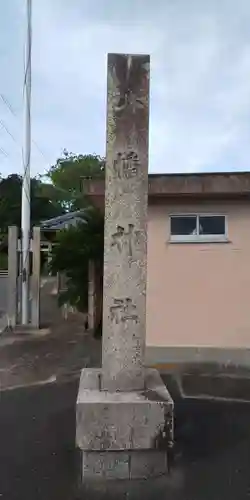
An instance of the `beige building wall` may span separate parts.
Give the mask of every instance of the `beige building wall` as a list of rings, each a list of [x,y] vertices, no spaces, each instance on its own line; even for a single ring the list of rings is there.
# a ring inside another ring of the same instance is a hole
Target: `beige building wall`
[[[230,348],[246,346],[250,347],[250,203],[233,201],[224,203],[206,202],[191,204],[161,204],[149,206],[148,244],[148,282],[147,305],[147,346],[177,346],[226,347]],[[195,213],[224,214],[228,216],[228,243],[185,243],[169,243],[170,234],[169,215],[176,213]]]

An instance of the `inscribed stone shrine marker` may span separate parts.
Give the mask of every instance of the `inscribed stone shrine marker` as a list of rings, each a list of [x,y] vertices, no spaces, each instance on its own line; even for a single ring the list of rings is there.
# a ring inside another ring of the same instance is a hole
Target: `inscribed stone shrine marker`
[[[135,230],[135,228],[133,224],[128,224],[128,227],[126,231],[124,227],[118,225],[116,233],[112,234],[112,239],[111,246],[116,246],[116,247],[120,254],[125,249],[128,255],[128,256],[132,258],[136,249],[136,247],[140,242],[139,237],[140,239],[140,232]]]
[[[114,167],[114,171],[118,179],[126,178],[128,179],[133,177],[137,175],[138,173],[139,159],[137,153],[133,151],[129,151],[131,152],[125,153],[118,152],[116,157],[114,160],[113,165]]]
[[[138,322],[138,316],[136,312],[136,307],[133,303],[131,299],[127,297],[128,298],[122,299],[114,299],[114,305],[110,307],[111,319],[118,323],[122,321],[124,322],[130,320]]]
[[[112,55],[108,56],[108,85],[107,130],[106,176],[105,199],[105,230],[103,314],[103,376],[102,389],[117,391],[140,390],[144,384],[144,357],[146,326],[146,274],[148,165],[149,71],[149,56]]]
[[[82,479],[141,479],[166,473],[168,465],[167,450],[173,444],[173,402],[157,370],[144,368],[144,356],[146,329],[146,275],[147,253],[147,204],[148,182],[148,136],[149,56],[110,54],[108,58],[107,151],[106,156],[105,221],[102,355],[102,368],[84,368],[81,373],[76,410],[76,442],[82,453]]]

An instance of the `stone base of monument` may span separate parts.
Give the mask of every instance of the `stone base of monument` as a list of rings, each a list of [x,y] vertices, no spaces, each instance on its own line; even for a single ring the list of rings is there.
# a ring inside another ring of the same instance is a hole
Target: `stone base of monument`
[[[81,374],[76,411],[76,443],[81,452],[82,466],[82,481],[102,479],[141,479],[159,476],[168,472],[168,454],[173,446],[173,401],[157,370],[151,369],[145,369],[145,390],[138,392],[116,392],[112,393],[101,390],[102,369],[84,369]]]

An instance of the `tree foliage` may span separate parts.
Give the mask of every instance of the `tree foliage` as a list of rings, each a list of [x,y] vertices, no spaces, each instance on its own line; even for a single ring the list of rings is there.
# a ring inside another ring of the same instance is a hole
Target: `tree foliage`
[[[58,216],[68,211],[78,210],[89,205],[89,201],[84,196],[84,178],[89,177],[95,178],[104,176],[103,160],[100,156],[94,155],[76,155],[69,153],[65,150],[62,157],[58,159],[55,165],[51,167],[48,172],[46,181],[42,178],[31,178],[31,225],[39,225],[41,221]],[[0,229],[2,233],[7,234],[8,226],[13,225],[20,227],[21,221],[21,204],[22,182],[22,176],[15,174],[11,174],[5,178],[0,178]]]
[[[84,155],[76,155],[65,150],[64,149],[63,156],[58,159],[55,165],[51,167],[47,174],[48,179],[51,183],[51,189],[58,200],[66,210],[73,211],[78,210],[89,205],[88,201],[84,195],[84,179],[93,178],[102,178],[104,175],[104,159],[99,156],[94,154]],[[47,189],[49,189],[49,185],[47,185]]]
[[[75,211],[84,208],[85,223],[81,223],[76,227],[72,227],[59,233],[57,237],[57,245],[53,248],[51,266],[52,273],[60,272],[66,274],[67,286],[67,290],[62,292],[59,297],[60,304],[67,303],[77,307],[81,311],[86,311],[88,306],[88,264],[91,259],[102,269],[103,264],[104,226],[104,219],[102,214],[98,210],[91,206],[91,202],[84,192],[84,184],[89,179],[104,178],[104,159],[96,155],[75,155],[64,150],[63,155],[49,171],[48,176],[50,183],[46,185],[46,190],[52,189],[53,193],[66,211]]]
[[[58,158],[56,164],[49,169],[45,180],[44,177],[31,179],[31,225],[39,225],[41,221],[55,217],[69,211],[85,209],[85,222],[58,233],[57,238],[57,243],[53,250],[51,268],[53,272],[61,272],[66,273],[68,290],[60,296],[60,303],[68,302],[77,306],[79,310],[86,310],[88,293],[88,263],[90,259],[101,263],[103,259],[103,230],[104,224],[103,215],[97,210],[90,206],[90,201],[84,193],[84,182],[89,178],[102,178],[104,174],[104,159],[97,155],[75,155],[64,150],[62,157]],[[0,230],[6,235],[9,225],[21,226],[21,203],[22,177],[17,174],[12,174],[5,178],[0,178]]]
[[[52,252],[51,269],[53,273],[60,272],[65,273],[67,280],[67,291],[61,293],[59,300],[61,304],[67,302],[75,306],[81,311],[86,311],[87,307],[88,293],[88,264],[90,259],[99,264],[103,262],[104,234],[104,220],[103,215],[96,209],[90,208],[85,211],[85,221],[76,226],[60,232],[57,237],[57,245],[55,245]]]
[[[5,178],[0,178],[0,228],[2,233],[6,234],[8,230],[8,226],[13,225],[20,227],[21,221],[21,204],[22,182],[22,177],[17,174],[12,174]],[[63,209],[60,203],[50,195],[52,194],[44,191],[42,181],[36,178],[31,178],[31,193],[30,197],[31,201],[31,225],[39,225],[42,220],[54,217],[63,213]]]

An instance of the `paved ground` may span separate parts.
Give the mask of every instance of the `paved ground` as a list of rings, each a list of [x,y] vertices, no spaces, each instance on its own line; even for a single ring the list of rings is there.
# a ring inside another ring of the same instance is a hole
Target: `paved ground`
[[[49,335],[47,329],[35,338],[27,336],[15,338],[4,335],[0,341],[0,500],[61,500],[124,499],[201,500],[247,500],[250,496],[249,466],[250,462],[250,404],[213,399],[213,388],[218,386],[214,376],[224,377],[218,396],[237,394],[238,400],[249,397],[248,373],[241,370],[237,388],[246,379],[244,391],[235,390],[235,373],[210,374],[206,370],[205,389],[211,400],[192,398],[202,392],[204,375],[192,374],[193,380],[191,385],[190,373],[181,383],[182,395],[179,382],[170,374],[165,378],[175,400],[176,433],[175,460],[170,477],[139,483],[127,484],[97,485],[91,490],[79,491],[78,484],[79,458],[75,449],[75,409],[79,372],[83,366],[97,366],[100,362],[100,343],[85,332],[81,321],[74,318],[67,323],[55,322]],[[38,383],[49,379],[47,384]]]
[[[200,500],[247,500],[250,496],[250,479],[249,474],[250,452],[250,409],[249,405],[198,401],[176,401],[176,460],[169,478],[127,485],[123,483],[113,484],[111,489],[106,485],[96,486],[95,491],[85,491],[81,493],[77,489],[78,459],[74,446],[75,434],[75,403],[78,384],[77,380],[48,385],[3,391],[0,400],[0,500],[75,500],[79,498],[89,499],[133,499]]]
[[[0,335],[0,388],[4,389],[21,385],[54,380],[60,380],[69,373],[77,373],[85,366],[96,366],[100,363],[101,349],[100,341],[95,340],[92,334],[86,333],[82,315],[70,315],[67,321],[63,320],[61,312],[57,304],[57,297],[50,295],[54,286],[54,281],[48,279],[43,285],[41,292],[41,323],[43,328],[34,334],[29,334],[5,332]]]
[[[83,325],[76,320],[74,319],[54,325],[51,330],[45,329],[39,334],[34,336],[30,335],[10,336],[6,333],[0,340],[0,386],[2,390],[16,386],[55,380],[59,381],[65,378],[69,374],[77,374],[85,366],[98,366],[100,362],[101,352],[101,345],[100,341],[94,339],[92,335],[85,332]]]

